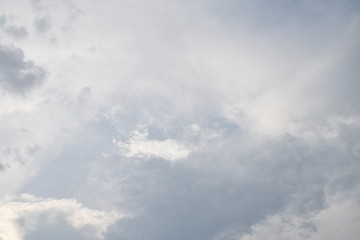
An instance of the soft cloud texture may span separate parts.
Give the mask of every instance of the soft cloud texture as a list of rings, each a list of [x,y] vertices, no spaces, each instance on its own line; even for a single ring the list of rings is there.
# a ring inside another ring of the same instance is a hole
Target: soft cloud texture
[[[4,89],[11,92],[23,94],[34,87],[41,85],[45,78],[45,71],[41,67],[37,66],[32,62],[24,59],[24,54],[22,50],[18,48],[10,46],[4,46],[0,45],[0,86]]]
[[[27,37],[28,33],[28,32],[25,27],[20,26],[12,25],[6,28],[6,32],[12,36],[13,37],[17,39],[23,39]]]
[[[0,5],[4,10],[0,18],[0,183],[1,210],[5,216],[0,225],[0,239],[26,239],[146,239],[251,240],[264,239],[357,239],[358,230],[360,176],[357,170],[360,166],[359,57],[359,5],[357,1],[278,1],[270,3],[260,0],[191,1],[139,0],[103,1],[3,0]],[[338,230],[334,231],[335,217]]]
[[[0,212],[1,216],[0,225],[0,231],[2,239],[11,239],[15,240],[24,239],[29,239],[26,234],[43,229],[43,225],[47,225],[58,224],[58,220],[63,220],[76,231],[80,231],[80,235],[86,236],[84,239],[102,239],[102,235],[111,223],[122,216],[114,213],[109,214],[99,211],[92,210],[84,207],[73,199],[45,199],[39,198],[29,195],[23,195],[17,198],[8,198],[6,202],[1,202]],[[49,235],[44,236],[48,238],[57,238],[57,236],[50,232]]]
[[[359,202],[352,199],[331,199],[330,207],[310,216],[299,217],[290,213],[286,212],[279,215],[272,216],[264,222],[257,225],[253,226],[251,234],[247,234],[239,238],[241,240],[274,239],[320,239],[318,240],[328,239],[332,240],[345,238],[350,239],[355,239],[359,234],[359,229],[356,227],[359,223]]]
[[[118,142],[113,142],[120,148],[120,152],[127,157],[162,158],[170,161],[174,161],[182,159],[188,157],[190,151],[187,147],[180,143],[172,139],[166,139],[162,141],[154,140],[147,140],[148,134],[147,132],[142,133],[135,131],[132,136],[128,143]]]

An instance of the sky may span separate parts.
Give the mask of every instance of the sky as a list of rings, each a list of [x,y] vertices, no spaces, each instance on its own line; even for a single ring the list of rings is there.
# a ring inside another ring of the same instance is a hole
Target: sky
[[[360,2],[356,0],[273,0],[103,0],[0,0],[0,240],[144,240],[263,240],[357,240],[360,235],[360,69]]]

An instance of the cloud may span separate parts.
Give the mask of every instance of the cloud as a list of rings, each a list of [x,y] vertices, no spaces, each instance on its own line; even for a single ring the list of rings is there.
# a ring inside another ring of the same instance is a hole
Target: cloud
[[[35,26],[38,32],[43,33],[44,33],[49,30],[51,26],[50,23],[50,17],[48,16],[44,16],[46,17],[36,17],[34,21]]]
[[[0,86],[5,90],[13,93],[24,94],[33,88],[39,86],[44,82],[46,74],[44,69],[34,64],[32,61],[26,60],[23,52],[21,49],[11,46],[1,45],[0,48]]]
[[[28,239],[33,239],[26,236],[32,236],[33,232],[39,231],[54,224],[59,232],[65,231],[67,226],[80,236],[90,239],[102,239],[102,235],[113,222],[122,216],[115,213],[107,213],[100,211],[90,209],[83,206],[74,199],[60,199],[40,198],[30,195],[24,194],[18,197],[8,197],[6,201],[3,201],[0,207],[1,218],[0,223],[0,237],[3,239],[11,239],[15,240]],[[50,238],[55,237],[51,231],[45,237]]]
[[[4,171],[6,169],[4,165],[1,163],[0,164],[0,171]]]
[[[29,33],[28,32],[25,27],[22,26],[12,25],[6,28],[6,32],[12,36],[13,37],[17,39],[23,39],[27,37]]]
[[[358,201],[354,200],[354,195],[349,199],[336,199],[332,197],[329,201],[327,207],[320,211],[314,214],[306,216],[302,216],[292,215],[291,212],[285,212],[269,217],[264,221],[252,227],[251,233],[245,235],[237,238],[239,240],[257,240],[266,238],[270,240],[274,239],[287,239],[302,240],[306,239],[313,240],[313,239],[324,240],[328,239],[332,240],[345,238],[348,239],[355,239],[359,236],[359,231],[358,227],[360,220],[359,221],[360,206]],[[228,239],[226,238],[217,238],[220,239]],[[236,232],[232,234],[236,236]]]
[[[141,164],[131,164],[124,160],[116,164],[117,159],[113,159],[112,171],[105,171],[116,182],[121,181],[121,185],[112,185],[115,192],[119,191],[124,198],[119,207],[135,211],[133,219],[121,219],[109,233],[108,239],[128,238],[135,239],[167,239],[180,239],[184,238],[195,239],[234,239],[251,230],[251,226],[271,215],[290,209],[296,215],[307,215],[325,208],[327,192],[352,190],[357,188],[360,176],[350,175],[351,169],[358,167],[359,161],[355,159],[348,152],[344,155],[340,149],[334,150],[329,144],[323,144],[321,139],[311,145],[297,138],[287,137],[277,141],[271,142],[264,140],[248,143],[248,136],[242,139],[237,136],[230,141],[222,144],[220,148],[208,149],[205,153],[192,156],[171,166],[154,160],[150,160]],[[226,238],[231,232],[235,232],[232,237]],[[342,160],[346,160],[347,164],[343,165]],[[137,231],[140,225],[142,231]]]
[[[27,5],[15,0],[4,0],[1,4],[6,11],[6,21],[3,26],[0,57],[2,61],[0,85],[4,93],[0,102],[0,146],[3,170],[0,175],[1,195],[26,192],[39,197],[35,204],[76,199],[69,209],[85,209],[74,205],[79,202],[105,213],[115,208],[118,212],[130,212],[132,217],[120,218],[111,224],[91,223],[90,227],[76,225],[71,212],[45,206],[46,213],[29,213],[35,221],[19,213],[16,227],[26,230],[25,239],[59,238],[76,239],[90,238],[84,231],[103,233],[105,239],[229,239],[279,237],[290,239],[323,236],[328,230],[320,230],[332,216],[320,218],[335,209],[345,233],[354,231],[346,227],[347,221],[357,214],[346,215],[352,207],[356,209],[357,190],[360,184],[359,165],[360,112],[358,108],[359,4],[353,1],[277,1],[271,4],[261,0],[189,1],[108,1],[101,3],[94,1],[60,2],[41,0]],[[4,31],[10,24],[24,27],[30,33],[26,39],[16,40]],[[41,91],[33,91],[24,99],[5,92],[26,94],[45,81],[44,68],[52,72]],[[338,202],[331,202],[331,196],[349,196],[349,205]],[[94,210],[86,208],[91,217]],[[30,75],[17,74],[23,70]]]
[[[6,16],[2,15],[0,15],[0,26],[3,26],[6,22],[7,20]]]
[[[161,141],[155,140],[148,140],[147,138],[149,134],[146,131],[142,132],[134,131],[128,143],[114,140],[115,145],[120,149],[121,154],[127,157],[150,158],[162,158],[171,161],[175,161],[183,159],[188,157],[191,151],[191,150],[184,145],[172,139],[166,139]]]

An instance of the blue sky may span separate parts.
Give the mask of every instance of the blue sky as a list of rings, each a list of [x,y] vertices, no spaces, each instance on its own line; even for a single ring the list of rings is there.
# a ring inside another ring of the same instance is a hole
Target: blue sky
[[[357,239],[359,235],[360,203],[360,159],[359,58],[360,18],[358,1],[268,1],[254,0],[225,1],[205,0],[192,1],[138,0],[105,1],[71,0],[64,1],[44,0],[0,0],[0,240],[85,239],[95,240],[138,239],[256,240],[265,239],[322,240]]]

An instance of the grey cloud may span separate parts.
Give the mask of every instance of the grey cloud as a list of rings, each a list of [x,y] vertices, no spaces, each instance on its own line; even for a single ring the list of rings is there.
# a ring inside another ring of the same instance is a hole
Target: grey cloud
[[[43,8],[43,4],[44,5],[42,0],[31,0],[32,7],[36,10],[39,10]]]
[[[78,99],[77,97],[79,103],[81,104],[85,104],[85,103],[89,102],[89,100],[91,97],[91,88],[87,87],[83,87],[85,88],[82,88],[78,95]]]
[[[327,72],[325,77],[329,79],[330,84],[327,88],[329,89],[329,101],[331,101],[335,107],[331,110],[340,112],[345,115],[349,112],[356,113],[360,112],[358,108],[358,102],[360,102],[360,95],[357,93],[360,89],[360,82],[358,77],[360,76],[360,70],[357,66],[357,64],[360,60],[360,29],[355,26],[360,24],[359,20],[354,27],[356,29],[350,31],[349,35],[352,35],[351,40],[343,43],[346,47],[343,51],[340,62],[335,62],[331,70]]]
[[[22,149],[17,148],[13,148],[10,147],[6,148],[3,152],[3,154],[8,156],[11,157],[12,157],[13,161],[16,162],[24,164],[25,163],[23,154],[21,150]]]
[[[22,39],[26,38],[29,34],[26,28],[22,26],[12,25],[6,28],[6,32],[12,36],[13,37],[17,39]]]
[[[35,18],[34,23],[36,28],[38,32],[43,33],[47,32],[50,29],[51,25],[50,21],[50,17],[46,16],[44,17],[39,17]]]
[[[170,164],[159,159],[143,162],[134,162],[130,159],[113,159],[111,165],[114,169],[105,172],[113,179],[122,179],[115,192],[119,192],[123,199],[119,207],[129,209],[135,213],[135,217],[127,219],[121,219],[108,234],[108,239],[212,239],[230,229],[236,229],[239,235],[248,232],[251,226],[271,215],[289,208],[297,214],[304,215],[324,209],[326,200],[326,194],[325,189],[332,191],[345,191],[358,188],[360,175],[350,170],[360,168],[360,162],[354,160],[348,152],[343,152],[322,141],[310,144],[298,138],[291,136],[286,136],[279,140],[262,140],[248,144],[250,137],[239,129],[234,135],[219,139],[223,144],[214,144],[212,149],[208,149],[206,153],[195,154],[186,161],[174,164]],[[354,136],[359,135],[359,130],[355,127],[351,127]],[[349,131],[343,128],[344,134]]]
[[[6,170],[7,167],[18,164],[28,164],[31,160],[32,159],[38,156],[42,149],[42,148],[37,145],[30,145],[25,148],[13,147],[8,147],[3,150],[2,153],[4,155],[5,159],[9,159],[9,160],[6,165],[0,163],[0,170]]]
[[[0,171],[4,171],[5,170],[5,166],[1,163],[0,164]]]
[[[0,87],[9,92],[16,93],[24,94],[33,88],[39,86],[44,82],[46,74],[44,69],[39,66],[35,65],[32,61],[26,60],[23,52],[21,49],[10,46],[0,45]]]
[[[33,145],[35,146],[31,146],[27,147],[27,154],[31,156],[33,156],[37,154],[39,154],[37,153],[43,149],[39,146],[37,145]]]
[[[7,20],[6,16],[2,15],[0,15],[0,26],[6,25],[5,24]]]
[[[30,231],[24,236],[23,240],[43,240],[47,239],[58,240],[65,240],[63,239],[72,240],[91,240],[96,238],[91,238],[90,233],[87,237],[78,230],[73,227],[67,222],[63,219],[58,217],[57,219],[53,220],[49,223],[49,220],[44,219],[39,221],[39,228],[34,231]],[[19,222],[21,227],[21,219],[17,222]]]

